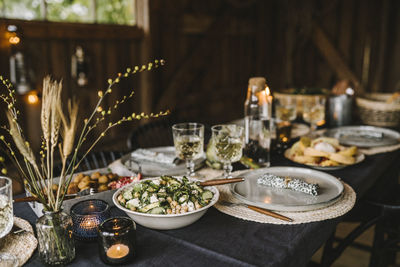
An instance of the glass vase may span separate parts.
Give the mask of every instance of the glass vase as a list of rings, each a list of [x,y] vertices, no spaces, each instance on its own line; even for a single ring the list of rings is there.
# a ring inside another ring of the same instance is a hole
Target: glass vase
[[[73,225],[71,216],[61,211],[53,212],[44,211],[44,215],[38,219],[36,225],[39,247],[38,247],[40,259],[47,265],[64,265],[70,263],[75,257],[75,246],[73,236]]]

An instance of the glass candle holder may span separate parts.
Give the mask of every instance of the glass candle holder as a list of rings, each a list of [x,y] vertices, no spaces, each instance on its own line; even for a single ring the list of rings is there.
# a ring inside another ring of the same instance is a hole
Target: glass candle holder
[[[91,199],[75,203],[71,208],[71,214],[73,222],[73,233],[75,238],[82,241],[93,241],[97,239],[98,235],[98,228],[100,224],[110,217],[110,212],[108,203],[102,200],[98,199]]]
[[[135,255],[136,249],[136,225],[134,221],[129,218],[125,217],[115,217],[107,220],[102,223],[99,228],[99,237],[98,241],[99,247],[99,251],[101,259],[104,263],[112,265],[118,265],[130,262],[132,261]]]

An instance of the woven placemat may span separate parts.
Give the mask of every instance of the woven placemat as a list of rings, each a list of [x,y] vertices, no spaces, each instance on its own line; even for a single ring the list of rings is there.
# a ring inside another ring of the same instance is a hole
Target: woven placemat
[[[297,224],[321,221],[338,217],[344,215],[353,208],[356,200],[356,193],[348,184],[344,183],[344,191],[341,197],[338,201],[327,207],[311,211],[297,212],[277,212],[294,220],[292,222],[288,222],[271,217],[254,211],[244,206],[226,206],[220,205],[218,201],[214,207],[226,214],[242,219],[261,223],[280,224]],[[234,203],[239,201],[230,193],[229,185],[218,186],[220,194],[220,201],[223,200]]]
[[[362,153],[366,155],[373,155],[382,153],[391,152],[400,149],[400,144],[396,144],[396,145],[385,146],[369,148],[359,148],[358,150]]]
[[[9,234],[1,240],[0,249],[0,253],[6,253],[14,255],[19,261],[18,266],[21,266],[27,262],[30,257],[31,257],[37,246],[37,240],[34,235],[33,229],[29,222],[18,217],[14,217],[14,224],[25,231],[15,234],[11,233]]]

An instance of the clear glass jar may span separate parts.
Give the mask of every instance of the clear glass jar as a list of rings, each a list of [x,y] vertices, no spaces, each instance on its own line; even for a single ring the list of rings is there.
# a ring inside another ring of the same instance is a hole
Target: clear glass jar
[[[44,211],[44,215],[37,220],[36,227],[39,246],[38,245],[39,256],[44,263],[50,265],[64,265],[70,263],[75,257],[75,246],[73,236],[73,225],[71,216],[61,211],[55,212]]]
[[[272,117],[272,96],[268,86],[267,86],[265,78],[261,77],[254,77],[249,79],[249,84],[246,99],[244,105],[245,136],[245,147],[244,152],[245,156],[252,158],[253,160],[266,166],[270,166],[270,149],[271,139]]]
[[[119,265],[128,263],[132,261],[135,256],[136,252],[136,225],[134,221],[129,218],[125,217],[115,217],[107,220],[102,223],[99,228],[99,237],[98,241],[100,257],[103,262],[109,265]]]

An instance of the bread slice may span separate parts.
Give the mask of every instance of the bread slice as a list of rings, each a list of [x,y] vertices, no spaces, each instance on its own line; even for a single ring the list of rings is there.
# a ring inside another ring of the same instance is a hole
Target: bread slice
[[[304,151],[304,155],[306,156],[319,157],[324,157],[328,158],[329,157],[329,153],[323,151],[317,150],[311,147],[307,147]]]
[[[344,155],[337,153],[333,153],[329,155],[329,159],[340,163],[342,164],[349,165],[354,164],[356,161],[357,160],[353,157]]]

